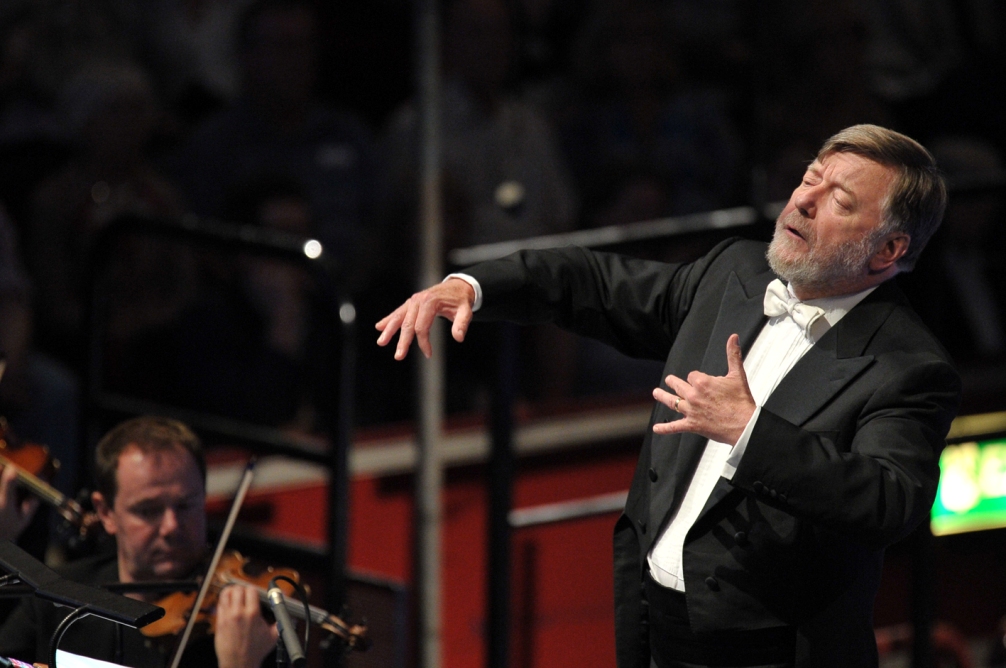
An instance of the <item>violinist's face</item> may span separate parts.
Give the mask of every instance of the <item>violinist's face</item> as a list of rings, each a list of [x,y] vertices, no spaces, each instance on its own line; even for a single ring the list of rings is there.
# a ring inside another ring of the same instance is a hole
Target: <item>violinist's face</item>
[[[98,492],[94,494],[95,507],[107,532],[116,538],[120,579],[125,582],[158,579],[174,579],[186,576],[203,556],[206,538],[205,501],[204,484],[196,463],[191,454],[182,447],[145,451],[131,444],[119,456],[117,471],[117,493],[110,507]]]

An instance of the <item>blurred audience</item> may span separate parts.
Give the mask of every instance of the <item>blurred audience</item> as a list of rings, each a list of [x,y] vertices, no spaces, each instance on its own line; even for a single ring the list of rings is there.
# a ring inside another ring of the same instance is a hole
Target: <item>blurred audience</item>
[[[511,17],[503,0],[453,0],[445,16],[445,83],[441,101],[445,211],[445,247],[455,248],[572,230],[576,225],[576,196],[550,127],[540,115],[512,94],[514,49]],[[383,140],[393,214],[413,222],[417,186],[419,110],[413,101],[394,114]]]
[[[997,120],[1006,96],[998,82],[1006,66],[1006,10],[989,0],[842,0],[750,5],[736,0],[451,0],[444,5],[443,165],[447,248],[695,212],[783,197],[824,137],[851,123],[876,122],[928,139],[938,134],[972,132],[945,156],[949,172],[962,151],[997,172],[990,155],[1006,150],[1006,132]],[[21,240],[34,287],[35,347],[79,366],[86,261],[96,234],[119,213],[198,214],[264,224],[279,183],[298,184],[280,208],[311,223],[309,228],[343,264],[363,323],[398,303],[394,289],[415,274],[418,108],[408,97],[409,76],[367,82],[386,109],[369,117],[384,129],[379,152],[360,116],[322,101],[346,98],[336,67],[320,72],[319,52],[339,34],[338,54],[374,53],[353,42],[381,30],[380,9],[334,9],[308,0],[13,0],[0,6],[0,197]],[[310,289],[285,268],[253,263],[195,263],[191,254],[158,242],[129,239],[103,279],[109,289],[108,374],[115,386],[149,396],[178,396],[179,370],[153,353],[183,347],[181,326],[223,294],[240,296],[241,308],[208,313],[234,322],[204,323],[206,331],[248,331],[256,354],[285,361],[291,388],[303,380],[301,362],[310,346]],[[1004,353],[1002,286],[993,268],[1004,250],[992,230],[1001,204],[992,190],[956,191],[938,253],[904,281],[909,291],[937,276],[938,285],[918,307],[981,389]],[[650,370],[544,334],[525,334],[526,395],[536,398],[649,386]],[[368,422],[411,416],[411,383],[361,346],[359,411]],[[291,389],[292,403],[267,420],[298,424],[305,398]],[[378,42],[392,63],[410,59],[414,45],[388,39]],[[482,360],[454,360],[472,376],[491,377]],[[461,382],[450,390],[470,405],[479,391]],[[167,163],[178,187],[159,169],[165,148],[177,148]],[[967,271],[949,274],[940,266],[954,256]],[[249,193],[248,184],[271,184],[264,193]],[[245,193],[246,211],[234,206],[236,193]],[[385,38],[402,26],[388,21]],[[680,252],[687,239],[667,243]]]
[[[789,2],[770,3],[771,13],[763,23],[771,32],[762,39],[767,51],[764,57],[767,70],[764,80],[767,88],[759,93],[760,158],[765,168],[765,198],[769,201],[782,201],[788,198],[793,184],[799,182],[822,141],[838,130],[856,123],[870,123],[897,128],[898,122],[891,108],[872,88],[867,55],[873,40],[862,4],[852,0],[811,0],[796,6]]]
[[[5,362],[0,378],[0,413],[12,433],[6,436],[13,442],[31,442],[46,446],[61,465],[54,483],[62,492],[73,495],[76,490],[78,434],[78,394],[77,379],[66,367],[38,350],[34,344],[34,317],[31,283],[22,266],[16,235],[4,210],[0,206],[0,346]]]
[[[535,109],[521,101],[513,91],[514,63],[513,18],[503,0],[453,0],[445,12],[444,53],[445,81],[440,105],[444,199],[444,247],[449,249],[569,231],[577,226],[577,197],[550,125]],[[419,110],[414,100],[394,113],[382,141],[387,171],[386,216],[401,230],[399,256],[406,261],[401,278],[407,286],[415,275],[417,224]],[[564,392],[571,381],[573,342],[551,328],[527,335],[530,356],[539,370],[535,391],[546,396]],[[484,404],[484,385],[492,376],[492,361],[484,355],[472,357],[469,348],[452,348],[449,364],[448,403],[454,409]]]
[[[587,12],[589,0],[520,0],[513,4],[515,45],[514,66],[516,85],[522,100],[536,109],[554,127],[561,127],[576,104],[578,93],[572,77],[572,45]]]
[[[92,2],[69,2],[65,0],[8,0],[0,4],[0,196],[19,226],[27,220],[31,193],[37,183],[62,164],[71,152],[72,129],[66,128],[58,108],[61,92],[78,73],[94,61],[127,62],[134,56],[137,49],[135,9],[125,0],[96,0]]]
[[[93,63],[75,76],[61,92],[61,106],[78,150],[66,165],[42,182],[33,193],[31,215],[25,234],[28,264],[36,285],[39,343],[71,365],[81,364],[88,263],[95,239],[108,223],[123,213],[173,217],[184,211],[179,191],[151,160],[147,149],[157,127],[159,106],[148,77],[140,68],[129,64]],[[109,304],[108,336],[115,341],[125,341],[141,332],[161,326],[175,318],[191,291],[191,264],[184,253],[160,241],[147,238],[128,238],[111,251],[108,272],[101,276]]]
[[[977,137],[956,135],[937,138],[928,144],[945,174],[952,192],[943,224],[934,239],[932,254],[904,278],[905,289],[918,312],[952,355],[961,370],[965,391],[962,413],[1001,409],[1006,403],[1006,277],[1000,269],[1002,258],[1006,256],[1006,241],[1000,231],[1006,211],[1006,165],[1000,152],[988,142]]]
[[[240,16],[251,0],[133,0],[141,10],[143,36],[145,40],[145,60],[159,83],[161,94],[183,125],[187,129],[235,99],[239,91],[239,70],[235,40]]]
[[[742,151],[730,114],[729,101],[721,88],[694,85],[680,65],[678,45],[673,41],[668,4],[657,0],[597,0],[577,39],[574,61],[583,95],[562,129],[563,146],[584,198],[584,221],[587,226],[612,225],[665,216],[692,213],[738,203]]]
[[[195,213],[205,216],[222,216],[226,193],[236,184],[267,174],[284,174],[304,184],[314,216],[316,233],[330,253],[348,266],[345,275],[353,280],[353,292],[364,288],[380,258],[375,251],[382,237],[373,217],[373,187],[375,175],[369,131],[355,115],[323,104],[317,95],[318,22],[313,3],[307,0],[258,0],[246,8],[240,19],[237,45],[241,79],[237,101],[203,121],[172,162],[177,177],[183,185]]]
[[[332,381],[328,376],[326,340],[319,340],[318,319],[330,305],[321,305],[306,272],[286,262],[245,254],[234,256],[200,255],[199,293],[173,323],[163,328],[149,331],[131,342],[117,382],[123,387],[150,398],[251,423],[293,429],[309,434],[321,428],[319,410],[326,409]],[[223,210],[229,220],[307,236],[314,234],[313,213],[304,188],[293,179],[279,176],[258,178],[234,185],[228,194]]]
[[[4,360],[0,374],[0,437],[9,449],[27,445],[36,453],[38,446],[44,446],[59,465],[50,483],[71,498],[76,494],[80,470],[78,454],[79,442],[78,420],[79,394],[77,378],[63,365],[38,350],[33,341],[32,285],[22,266],[16,235],[8,217],[0,204],[0,349]],[[38,513],[39,500],[14,483],[16,472],[12,466],[0,473],[0,539],[16,540],[19,545],[40,560],[46,556],[54,538],[62,538],[57,525],[58,516],[44,505]],[[0,620],[13,608],[12,602],[0,602]]]

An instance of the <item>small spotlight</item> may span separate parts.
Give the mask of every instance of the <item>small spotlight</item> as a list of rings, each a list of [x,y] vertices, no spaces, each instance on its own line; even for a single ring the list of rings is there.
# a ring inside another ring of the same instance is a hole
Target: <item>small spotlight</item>
[[[322,255],[323,247],[319,241],[314,239],[310,239],[303,245],[303,251],[306,256],[311,259],[316,259]]]
[[[342,322],[346,324],[350,324],[354,322],[356,318],[356,310],[352,303],[347,302],[342,304],[339,310],[339,315]]]

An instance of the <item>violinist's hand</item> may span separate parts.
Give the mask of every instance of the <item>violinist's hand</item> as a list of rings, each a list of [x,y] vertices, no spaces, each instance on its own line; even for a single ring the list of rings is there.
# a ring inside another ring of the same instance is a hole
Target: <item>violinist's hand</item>
[[[218,597],[216,614],[214,644],[219,668],[258,668],[277,642],[278,634],[276,626],[267,623],[261,613],[261,605],[257,591],[251,587],[239,584],[224,587]]]
[[[39,499],[34,496],[30,496],[22,501],[18,502],[16,481],[17,471],[13,466],[5,466],[0,474],[0,540],[16,540],[32,519],[39,505]]]
[[[376,329],[382,333],[376,342],[380,346],[386,346],[400,329],[399,339],[394,356],[396,360],[404,360],[414,336],[424,355],[428,358],[433,354],[428,333],[436,316],[440,315],[453,322],[452,337],[462,343],[472,318],[472,306],[475,300],[475,291],[469,283],[457,278],[451,278],[414,295],[394,311],[376,324]]]

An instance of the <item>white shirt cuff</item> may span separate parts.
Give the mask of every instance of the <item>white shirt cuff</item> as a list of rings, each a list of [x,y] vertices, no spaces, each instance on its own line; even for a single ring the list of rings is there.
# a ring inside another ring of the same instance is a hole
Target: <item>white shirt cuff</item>
[[[728,480],[732,480],[746,448],[753,430],[755,424],[760,414],[761,407],[757,405],[755,410],[738,440],[731,450],[723,468],[722,476]]]
[[[464,273],[452,273],[445,277],[443,281],[453,278],[458,278],[468,283],[473,289],[475,293],[475,299],[472,305],[472,311],[475,312],[481,307],[483,297],[480,285],[476,279]]]

